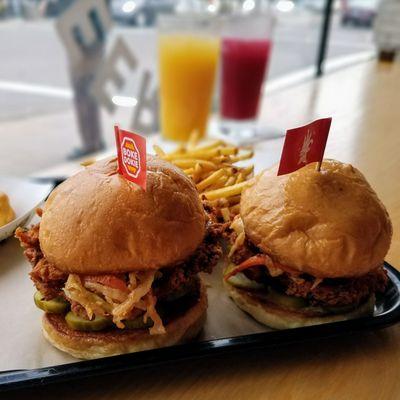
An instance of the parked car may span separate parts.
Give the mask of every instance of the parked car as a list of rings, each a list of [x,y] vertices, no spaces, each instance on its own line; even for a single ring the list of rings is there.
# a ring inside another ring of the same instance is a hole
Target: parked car
[[[342,0],[342,12],[341,21],[342,25],[349,25],[371,27],[375,18],[378,4],[378,0]]]
[[[150,26],[154,24],[158,13],[170,13],[174,11],[176,2],[173,0],[111,0],[110,7],[111,14],[114,20],[131,25],[142,26]]]

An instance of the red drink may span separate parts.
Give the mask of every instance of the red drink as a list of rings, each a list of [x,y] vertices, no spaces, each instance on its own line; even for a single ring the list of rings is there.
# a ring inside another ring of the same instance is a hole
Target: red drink
[[[243,120],[255,119],[257,114],[262,85],[266,69],[269,59],[271,45],[271,41],[267,39],[248,39],[224,38],[222,42],[222,83],[221,106],[221,114],[224,119]]]

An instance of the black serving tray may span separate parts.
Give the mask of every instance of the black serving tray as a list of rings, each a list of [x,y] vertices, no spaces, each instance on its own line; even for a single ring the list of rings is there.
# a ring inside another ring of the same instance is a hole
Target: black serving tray
[[[394,324],[400,321],[400,272],[385,262],[385,267],[388,272],[389,280],[389,287],[384,296],[380,296],[377,300],[374,316],[352,320],[307,327],[277,331],[278,330],[234,337],[229,337],[206,341],[199,341],[186,344],[129,354],[87,361],[80,361],[73,363],[53,366],[39,369],[6,371],[0,372],[0,391],[29,387],[80,378],[119,372],[180,360],[213,356],[235,351],[256,349],[314,340],[357,332],[383,328]]]

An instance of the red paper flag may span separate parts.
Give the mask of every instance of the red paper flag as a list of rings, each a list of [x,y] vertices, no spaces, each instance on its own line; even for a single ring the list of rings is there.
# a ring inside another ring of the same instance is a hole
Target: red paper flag
[[[119,129],[119,127],[115,125],[115,133],[117,149],[119,173],[129,180],[137,184],[146,190],[146,142],[145,138],[135,133]]]
[[[315,121],[307,125],[293,129],[287,130],[279,167],[278,176],[293,172],[302,167],[312,162],[320,162],[322,161],[329,132],[332,118],[323,118]]]

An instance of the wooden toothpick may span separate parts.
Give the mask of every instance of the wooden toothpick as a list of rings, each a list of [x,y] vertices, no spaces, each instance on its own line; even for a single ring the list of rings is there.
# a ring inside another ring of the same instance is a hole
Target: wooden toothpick
[[[320,172],[321,169],[322,161],[319,161],[317,164],[316,171],[319,172]]]

